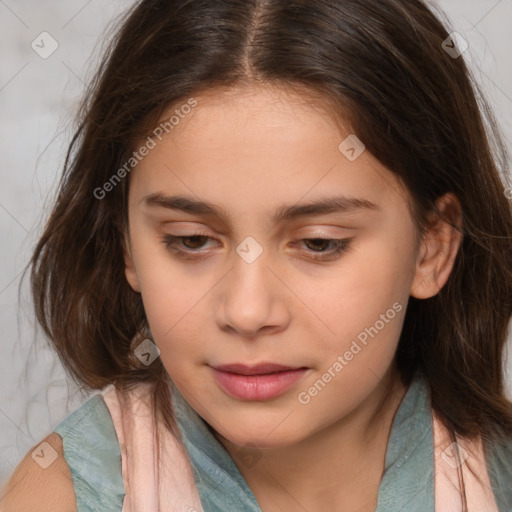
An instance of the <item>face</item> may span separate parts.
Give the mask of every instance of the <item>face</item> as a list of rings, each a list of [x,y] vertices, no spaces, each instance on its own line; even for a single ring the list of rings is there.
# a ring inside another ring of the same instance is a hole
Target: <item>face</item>
[[[304,440],[348,416],[363,403],[392,365],[409,296],[418,283],[418,246],[405,192],[394,175],[367,152],[345,139],[351,132],[340,130],[325,112],[284,91],[259,88],[196,95],[197,104],[162,137],[130,174],[128,247],[125,273],[133,289],[141,293],[152,335],[168,373],[188,402],[219,434],[235,444],[268,447],[286,446]],[[334,203],[321,209],[321,201]]]

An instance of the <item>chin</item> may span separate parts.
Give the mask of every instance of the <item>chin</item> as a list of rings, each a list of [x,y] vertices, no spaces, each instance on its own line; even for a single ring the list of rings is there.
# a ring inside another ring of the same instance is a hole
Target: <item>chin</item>
[[[278,433],[274,432],[275,426],[265,425],[260,425],[257,427],[253,424],[245,430],[243,425],[238,424],[237,432],[218,433],[221,437],[242,449],[245,447],[249,448],[266,449],[284,448],[301,441],[304,436],[297,436],[297,432],[293,433],[287,430]]]

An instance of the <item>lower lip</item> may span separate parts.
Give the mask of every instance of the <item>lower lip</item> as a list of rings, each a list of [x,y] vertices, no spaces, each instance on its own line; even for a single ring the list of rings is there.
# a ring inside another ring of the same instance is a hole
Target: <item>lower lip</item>
[[[292,370],[260,375],[243,375],[231,373],[214,369],[214,374],[217,382],[223,390],[231,396],[245,400],[261,401],[271,399],[280,395],[300,379],[301,379],[307,370],[305,367],[300,369]]]

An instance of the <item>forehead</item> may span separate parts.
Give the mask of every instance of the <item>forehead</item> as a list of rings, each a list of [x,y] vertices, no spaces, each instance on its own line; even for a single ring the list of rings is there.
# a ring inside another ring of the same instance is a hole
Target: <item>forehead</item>
[[[180,104],[172,105],[162,118],[164,122],[174,115],[175,123],[159,140],[155,138],[156,145],[135,168],[131,175],[133,193],[140,197],[157,193],[184,193],[232,208],[241,213],[265,204],[269,206],[302,199],[312,200],[333,193],[355,196],[365,195],[367,200],[375,203],[403,199],[403,192],[395,176],[366,151],[353,161],[339,148],[350,134],[350,130],[337,121],[325,102],[315,102],[311,96],[301,95],[294,91],[263,87],[231,90],[216,90],[194,96],[195,107],[180,110]]]

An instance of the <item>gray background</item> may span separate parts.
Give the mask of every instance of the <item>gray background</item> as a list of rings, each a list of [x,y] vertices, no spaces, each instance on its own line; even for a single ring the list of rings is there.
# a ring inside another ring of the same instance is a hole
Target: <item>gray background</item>
[[[0,317],[1,333],[0,382],[0,485],[27,451],[53,430],[60,421],[89,397],[69,382],[57,357],[47,346],[41,332],[36,333],[26,278],[18,301],[20,277],[53,199],[72,131],[72,117],[101,50],[102,36],[115,16],[131,5],[131,1],[65,0],[0,0],[0,107],[2,114],[0,126],[1,155],[0,176]],[[449,15],[453,28],[469,42],[469,48],[464,54],[491,102],[510,148],[512,139],[512,62],[509,55],[512,44],[512,0],[443,0],[436,3]],[[46,59],[41,58],[30,45],[44,30],[58,42],[58,49]],[[512,390],[512,369],[509,358],[507,384],[509,396]]]

